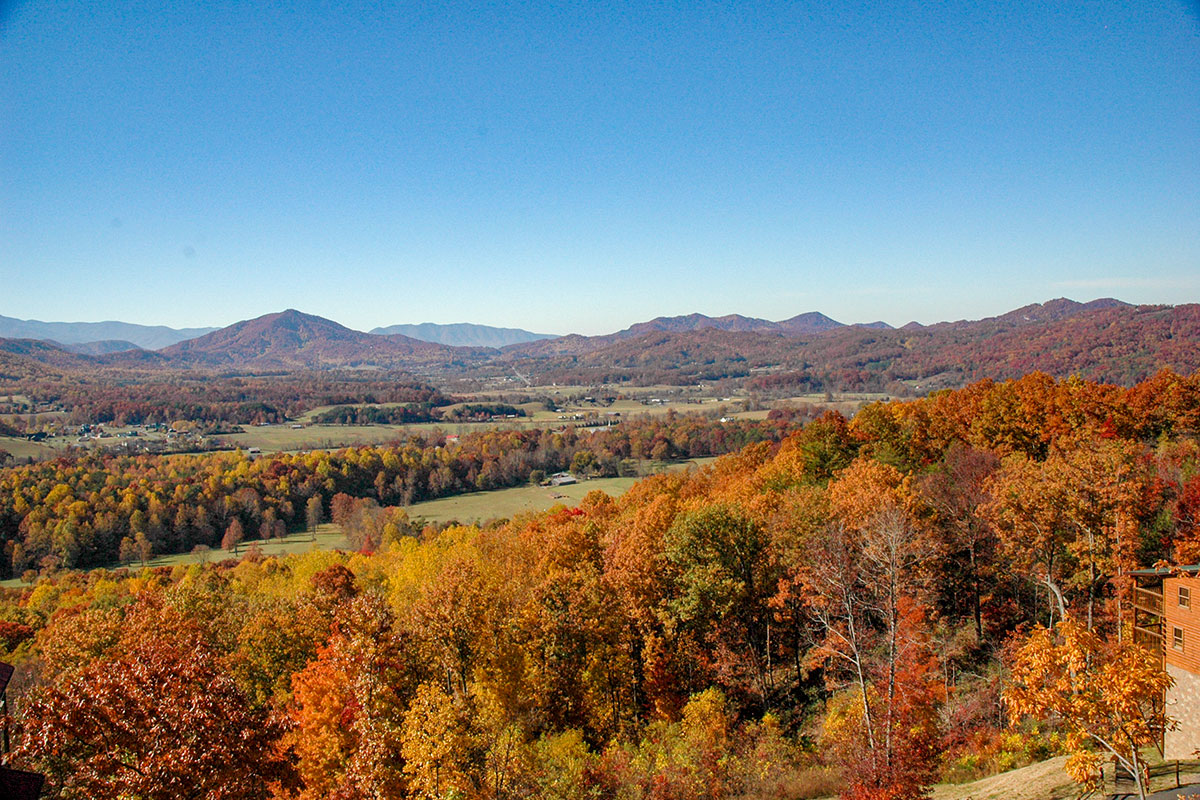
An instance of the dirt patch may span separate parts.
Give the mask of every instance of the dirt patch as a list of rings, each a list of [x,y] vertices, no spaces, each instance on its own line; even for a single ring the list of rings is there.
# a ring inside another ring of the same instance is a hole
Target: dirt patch
[[[932,800],[1054,800],[1079,796],[1078,788],[1064,771],[1066,756],[1062,756],[965,784],[938,784],[931,792]]]

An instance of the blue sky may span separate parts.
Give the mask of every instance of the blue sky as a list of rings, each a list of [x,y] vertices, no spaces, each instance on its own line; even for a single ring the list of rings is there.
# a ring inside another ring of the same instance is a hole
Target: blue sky
[[[990,315],[1060,296],[1162,303],[1200,302],[1200,14],[1195,3],[861,2],[656,3],[56,2],[0,2],[0,315],[66,321],[112,319],[177,326],[220,325],[293,306],[362,329],[397,323],[469,321],[552,332],[603,333],[658,315],[739,313],[777,319],[816,309],[843,321],[928,322]]]

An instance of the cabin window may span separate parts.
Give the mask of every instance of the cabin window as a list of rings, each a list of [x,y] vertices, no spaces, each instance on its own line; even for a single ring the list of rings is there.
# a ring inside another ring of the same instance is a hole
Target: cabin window
[[[1178,589],[1178,605],[1182,608],[1190,608],[1190,588],[1181,586]]]
[[[1173,645],[1174,649],[1182,651],[1184,648],[1184,633],[1182,628],[1178,627],[1173,627]]]

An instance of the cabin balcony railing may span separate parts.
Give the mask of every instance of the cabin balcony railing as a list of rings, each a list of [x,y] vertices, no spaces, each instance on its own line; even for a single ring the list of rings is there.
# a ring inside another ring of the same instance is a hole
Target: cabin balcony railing
[[[1139,587],[1135,587],[1133,595],[1133,605],[1138,609],[1162,617],[1164,608],[1163,597],[1161,593]]]
[[[1139,645],[1156,654],[1161,658],[1164,654],[1164,648],[1162,635],[1160,631],[1154,628],[1142,627],[1133,627],[1133,637],[1134,643]]]

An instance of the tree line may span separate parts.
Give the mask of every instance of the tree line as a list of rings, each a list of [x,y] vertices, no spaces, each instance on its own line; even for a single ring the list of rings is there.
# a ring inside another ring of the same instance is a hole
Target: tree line
[[[316,407],[328,405],[403,403],[425,408],[446,405],[454,402],[439,390],[401,371],[364,377],[338,371],[301,371],[275,375],[226,375],[202,373],[100,374],[89,376],[61,376],[51,379],[14,381],[0,386],[0,396],[23,396],[30,401],[21,405],[0,403],[4,412],[19,414],[39,408],[52,408],[65,412],[70,423],[130,425],[152,423],[167,424],[175,420],[251,424],[283,422]],[[17,417],[15,424],[27,427],[23,417]]]
[[[415,433],[391,445],[255,457],[241,451],[180,456],[121,456],[92,454],[0,470],[0,534],[8,575],[20,575],[27,570],[97,566],[116,562],[123,552],[179,553],[201,546],[216,546],[234,520],[253,539],[265,521],[286,531],[303,530],[305,505],[317,495],[328,513],[333,496],[371,497],[381,505],[403,505],[464,492],[502,488],[525,483],[535,471],[550,473],[568,469],[581,451],[590,475],[617,476],[623,460],[691,458],[729,453],[750,442],[781,438],[792,423],[775,421],[720,423],[704,417],[670,415],[662,419],[633,419],[604,431],[497,430],[473,432],[450,441],[440,432]]]

